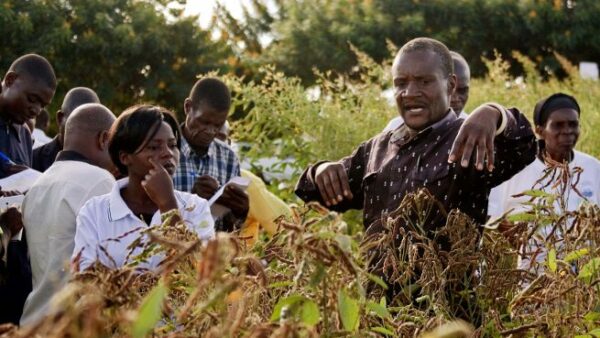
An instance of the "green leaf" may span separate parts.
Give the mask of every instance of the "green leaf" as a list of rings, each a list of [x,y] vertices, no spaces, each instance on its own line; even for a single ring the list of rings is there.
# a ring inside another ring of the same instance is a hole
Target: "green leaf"
[[[341,249],[345,251],[346,253],[350,253],[351,252],[352,240],[348,235],[338,234],[335,237],[335,241],[337,242]]]
[[[322,281],[326,274],[325,268],[321,263],[317,263],[316,269],[315,270],[311,276],[309,283],[310,287],[315,287],[319,285]]]
[[[570,262],[574,260],[576,260],[590,253],[588,248],[584,248],[572,252],[567,255],[564,260],[566,262]]]
[[[145,337],[154,327],[161,317],[162,313],[161,309],[168,290],[166,286],[161,281],[144,299],[139,309],[137,317],[132,327],[132,337],[137,338]]]
[[[368,273],[367,272],[367,277],[372,281],[374,282],[380,286],[385,290],[389,289],[388,288],[387,284],[379,277],[375,275]]]
[[[589,322],[594,322],[600,320],[600,313],[598,312],[588,312],[584,317],[585,320]]]
[[[358,328],[359,320],[359,310],[360,310],[358,302],[347,295],[343,290],[338,291],[338,309],[341,320],[345,330],[350,331],[354,331]]]
[[[272,315],[270,319],[272,321],[276,321],[280,319],[283,308],[289,308],[298,302],[302,301],[306,298],[305,297],[300,295],[293,295],[283,298],[281,298],[275,306]]]
[[[547,262],[548,268],[554,273],[556,272],[557,268],[556,253],[555,249],[551,249],[549,253],[548,252]]]
[[[600,328],[596,328],[591,331],[587,333],[591,335],[592,335],[597,338],[600,337]]]
[[[382,306],[381,304],[370,301],[368,301],[366,305],[367,309],[375,313],[381,318],[391,318],[391,315],[385,306]]]
[[[582,267],[579,273],[578,278],[583,280],[587,283],[591,283],[591,281],[595,274],[597,274],[600,270],[600,257],[597,257],[591,260]]]
[[[268,285],[268,288],[281,288],[293,285],[294,283],[290,281],[283,281],[279,282],[275,282]]]
[[[320,322],[320,313],[318,305],[314,301],[307,299],[302,306],[301,314],[301,318],[304,323],[309,326],[313,326]]]
[[[536,215],[528,212],[521,212],[523,213],[518,213],[509,215],[507,218],[508,221],[513,222],[530,222],[536,220]]]
[[[517,195],[520,196],[540,197],[544,197],[546,198],[554,196],[554,195],[551,194],[543,191],[542,190],[538,190],[532,189],[534,190],[527,190]]]
[[[384,327],[379,326],[377,327],[373,327],[369,329],[377,333],[385,334],[383,335],[395,336],[395,333],[392,331]]]
[[[584,334],[586,335],[577,335],[573,337],[575,338],[594,338],[593,336],[589,334]]]

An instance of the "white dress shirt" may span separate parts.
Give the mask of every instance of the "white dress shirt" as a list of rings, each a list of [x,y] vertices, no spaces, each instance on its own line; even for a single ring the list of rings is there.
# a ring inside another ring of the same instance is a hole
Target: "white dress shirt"
[[[47,312],[51,297],[56,293],[66,284],[69,277],[69,262],[74,246],[74,240],[76,225],[76,216],[83,204],[92,197],[104,194],[110,191],[115,183],[113,176],[107,171],[84,161],[71,154],[67,161],[62,159],[65,155],[74,152],[62,152],[55,163],[39,177],[27,193],[22,205],[23,222],[27,239],[32,275],[32,283],[33,289],[27,298],[20,324],[30,324],[44,316]]]
[[[73,258],[81,254],[79,261],[79,269],[84,270],[96,261],[110,268],[118,268],[130,263],[135,255],[141,253],[141,247],[135,248],[131,254],[128,246],[140,236],[140,232],[149,226],[130,210],[121,195],[121,189],[128,185],[129,178],[118,180],[111,193],[93,198],[86,203],[77,216],[77,229],[75,237],[75,248],[73,252]],[[214,224],[207,201],[193,194],[175,190],[175,194],[182,219],[189,229],[197,233],[200,238],[205,240],[215,237]],[[156,254],[140,264],[136,268],[155,270],[164,257]],[[153,216],[150,224],[157,225],[162,223],[160,211],[157,211]],[[100,249],[101,245],[105,250]]]

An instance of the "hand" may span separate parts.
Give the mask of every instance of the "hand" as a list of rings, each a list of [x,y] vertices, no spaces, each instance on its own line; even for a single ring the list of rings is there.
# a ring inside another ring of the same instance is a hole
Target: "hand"
[[[154,159],[149,158],[149,162],[152,164],[153,168],[149,170],[141,184],[144,189],[150,198],[158,207],[161,212],[165,212],[173,209],[177,209],[177,202],[175,196],[172,178],[162,165],[156,163]]]
[[[15,196],[18,195],[22,195],[23,193],[19,192],[21,191],[13,190],[5,191],[1,190],[1,186],[0,189],[0,196],[5,197]]]
[[[201,197],[208,200],[215,194],[219,187],[219,182],[214,178],[208,175],[204,175],[197,178],[192,188],[192,193],[196,194]]]
[[[320,193],[323,200],[327,206],[332,206],[342,202],[344,198],[350,201],[353,197],[349,184],[349,181],[345,170],[342,164],[337,162],[333,162],[329,163],[325,163],[318,166],[315,175],[315,180]]]
[[[9,231],[11,237],[18,233],[23,227],[22,215],[18,209],[14,207],[9,207],[5,212],[0,215],[0,221],[2,224],[6,224]]]
[[[226,185],[222,194],[217,201],[217,203],[221,204],[231,209],[233,213],[236,217],[241,219],[245,219],[248,213],[249,209],[249,201],[248,196],[244,190],[234,184]]]
[[[487,158],[487,169],[491,172],[494,167],[494,140],[498,122],[501,117],[501,113],[494,107],[487,105],[483,105],[474,110],[462,125],[454,142],[450,153],[448,162],[453,163],[460,158],[460,165],[465,168],[469,166],[473,152],[476,152],[475,160],[474,164],[477,170],[483,170],[485,161]]]
[[[30,169],[27,166],[19,164],[8,164],[4,166],[4,168],[5,172],[9,175],[6,176],[9,176],[18,173],[27,169]]]

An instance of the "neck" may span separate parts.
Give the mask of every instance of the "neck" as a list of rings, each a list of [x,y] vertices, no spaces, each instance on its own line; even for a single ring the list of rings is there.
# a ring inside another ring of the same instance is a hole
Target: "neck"
[[[199,155],[203,155],[207,153],[209,148],[209,146],[199,146],[195,145],[191,142],[191,138],[189,135],[189,131],[185,125],[182,131],[182,134],[186,141],[195,153]]]
[[[128,206],[136,215],[144,213],[145,214],[153,214],[158,208],[154,202],[150,198],[141,184],[141,179],[135,177],[130,175],[129,178],[129,182],[127,186],[121,190],[121,195]]]
[[[567,162],[571,162],[574,156],[573,150],[567,153],[559,152],[551,152],[546,149],[540,153],[540,158],[549,162],[551,162],[547,160],[551,160],[553,162],[562,163]]]

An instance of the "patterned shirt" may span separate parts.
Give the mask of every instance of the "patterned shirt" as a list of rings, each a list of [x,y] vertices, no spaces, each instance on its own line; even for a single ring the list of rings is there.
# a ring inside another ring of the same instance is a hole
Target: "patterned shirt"
[[[181,142],[179,165],[173,178],[175,189],[180,191],[191,192],[196,178],[204,175],[208,175],[216,179],[220,185],[224,185],[232,178],[240,175],[240,167],[238,158],[234,151],[226,144],[216,139],[210,144],[207,153],[203,155],[197,154],[191,147],[183,136]]]
[[[341,160],[348,176],[353,199],[344,201],[330,208],[337,211],[344,211],[348,209],[364,209],[363,222],[367,228],[385,215],[395,210],[406,195],[424,187],[441,203],[446,211],[457,208],[481,223],[485,222],[489,192],[491,188],[510,178],[534,160],[536,146],[534,136],[530,125],[526,118],[515,109],[509,109],[507,115],[507,126],[503,133],[495,138],[495,168],[490,174],[487,170],[478,171],[471,167],[463,169],[460,165],[448,163],[448,156],[460,128],[465,120],[457,118],[456,114],[450,112],[441,120],[411,137],[408,128],[404,125],[394,130],[382,133],[360,145],[353,154]],[[324,205],[315,183],[315,170],[320,162],[306,169],[296,187],[296,194],[305,201],[319,201]],[[438,213],[429,223],[432,230],[443,225],[446,219]]]

